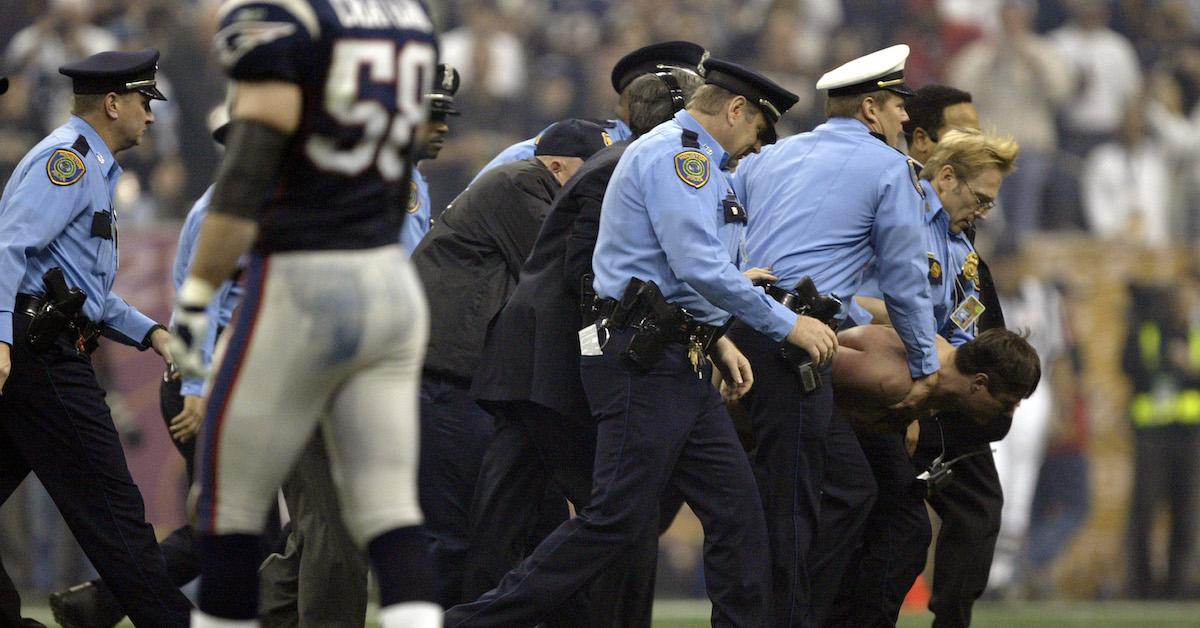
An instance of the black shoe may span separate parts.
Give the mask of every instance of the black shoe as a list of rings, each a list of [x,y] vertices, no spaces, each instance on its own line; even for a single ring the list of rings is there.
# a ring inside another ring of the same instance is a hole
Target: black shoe
[[[112,628],[126,616],[124,611],[109,588],[100,579],[80,584],[63,591],[50,594],[49,601],[55,620],[65,628]]]
[[[20,628],[48,628],[42,623],[34,619],[30,618],[22,618],[20,625]]]

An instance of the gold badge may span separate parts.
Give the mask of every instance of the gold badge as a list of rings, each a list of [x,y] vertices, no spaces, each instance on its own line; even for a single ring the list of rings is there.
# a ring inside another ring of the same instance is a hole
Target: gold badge
[[[975,290],[979,290],[980,277],[978,268],[979,262],[979,256],[973,251],[966,256],[962,269],[962,274],[964,279],[971,282],[974,286]]]
[[[409,214],[415,214],[420,208],[420,198],[418,185],[415,180],[410,180],[410,193],[406,209]]]
[[[610,135],[606,131],[602,131],[602,140],[605,146],[610,146],[614,143]]]
[[[86,167],[82,159],[75,153],[66,149],[58,149],[53,152],[48,160],[46,168],[48,177],[53,184],[59,186],[69,186],[80,180],[86,172]]]
[[[678,153],[675,157],[675,169],[680,179],[690,186],[697,189],[701,188],[708,182],[710,175],[710,163],[706,154],[692,149]]]
[[[942,267],[940,263],[936,258],[934,252],[927,252],[929,267],[929,271],[928,275],[931,283],[940,283],[942,276]]]

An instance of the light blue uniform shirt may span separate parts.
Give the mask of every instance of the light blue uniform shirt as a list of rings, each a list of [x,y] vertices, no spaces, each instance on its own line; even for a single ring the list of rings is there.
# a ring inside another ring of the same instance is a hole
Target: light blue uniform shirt
[[[747,265],[771,268],[780,285],[791,288],[805,275],[811,277],[820,293],[837,295],[847,304],[858,291],[866,265],[875,256],[881,269],[880,281],[891,320],[906,345],[911,376],[922,377],[939,369],[924,242],[923,204],[906,157],[869,133],[867,126],[853,118],[832,118],[812,131],[785,138],[743,161],[736,180],[739,195],[750,213]]]
[[[727,162],[728,154],[691,114],[684,110],[633,142],[621,157],[604,195],[599,232],[593,259],[597,295],[619,300],[631,278],[656,282],[667,301],[682,307],[702,323],[721,325],[733,314],[750,326],[777,340],[783,340],[794,324],[796,315],[758,289],[738,270],[744,238],[744,226],[737,222],[726,222],[723,201],[734,198],[726,173],[719,167]],[[685,147],[682,141],[684,128],[696,132],[699,148]],[[703,153],[702,159],[680,159],[684,152]],[[704,163],[704,176],[697,174]],[[685,175],[689,165],[696,169]]]
[[[242,295],[244,289],[231,280],[227,280],[221,284],[206,310],[208,322],[205,337],[201,348],[202,362],[205,368],[211,365],[219,329],[226,327],[231,321],[233,311]],[[207,214],[213,191],[211,185],[188,213],[181,231],[173,267],[173,280],[176,293],[191,270],[195,254],[195,247],[204,218]],[[181,396],[203,396],[204,377],[182,379]]]
[[[488,171],[500,165],[515,161],[524,160],[534,156],[536,140],[547,129],[543,129],[537,136],[514,144],[505,149],[483,167],[472,180],[471,185]],[[623,120],[615,119],[606,121],[611,125],[604,128],[614,143],[628,139],[633,136],[631,129]]]
[[[42,276],[53,267],[62,267],[68,286],[81,289],[88,295],[81,312],[90,320],[103,323],[105,337],[139,347],[155,323],[111,292],[118,267],[116,215],[112,204],[113,192],[122,170],[95,129],[81,118],[73,116],[28,152],[15,169],[0,198],[0,342],[13,343],[12,320],[16,293],[45,294]],[[92,235],[94,214],[112,211],[112,228],[109,239]],[[82,147],[81,135],[87,145],[86,155]]]
[[[431,227],[431,203],[428,184],[418,169],[413,167],[407,210],[409,215],[405,219],[402,226],[400,236],[400,242],[406,253],[410,256],[422,239],[429,231]]]

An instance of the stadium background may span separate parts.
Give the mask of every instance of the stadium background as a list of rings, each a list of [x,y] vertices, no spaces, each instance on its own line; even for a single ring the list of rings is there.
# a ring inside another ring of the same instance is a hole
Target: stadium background
[[[655,41],[683,38],[705,44],[713,53],[755,66],[802,96],[785,120],[781,134],[808,129],[820,122],[822,102],[812,86],[823,71],[870,50],[901,41],[914,48],[907,67],[910,85],[956,81],[968,51],[994,46],[1010,61],[1023,53],[1005,22],[1008,5],[1024,6],[1036,36],[1059,37],[1091,10],[1106,9],[1107,37],[1132,52],[1133,66],[1061,55],[1075,65],[1069,96],[1047,105],[1036,83],[1024,101],[1054,119],[1053,137],[1023,139],[1029,128],[1005,128],[984,112],[982,124],[1044,149],[1039,211],[1031,228],[1019,228],[1012,211],[1002,206],[980,231],[981,249],[1008,282],[1062,297],[1058,315],[1032,317],[1034,330],[1050,335],[1059,349],[1049,372],[1054,393],[1050,429],[1033,448],[1047,451],[1038,487],[1044,508],[1031,517],[1028,541],[1014,550],[1023,577],[990,595],[1001,601],[982,607],[979,625],[1200,625],[1198,557],[1189,551],[1183,601],[1150,605],[1092,601],[1125,599],[1136,590],[1127,574],[1129,501],[1134,484],[1129,382],[1120,360],[1133,318],[1161,309],[1163,295],[1186,295],[1195,309],[1200,169],[1200,0],[1092,0],[1028,2],[1001,0],[506,0],[433,2],[445,56],[463,71],[462,117],[453,119],[451,137],[438,160],[421,166],[431,183],[434,207],[443,207],[497,151],[563,117],[610,117],[616,99],[607,79],[613,62],[630,49]],[[66,117],[69,83],[55,71],[59,64],[103,49],[154,46],[163,51],[159,75],[170,101],[156,108],[158,119],[143,146],[121,155],[126,172],[117,191],[122,233],[119,293],[160,320],[166,320],[171,296],[169,270],[181,217],[210,182],[218,157],[207,132],[224,96],[222,76],[210,50],[217,3],[212,0],[0,0],[0,61],[14,86],[0,101],[0,175],[4,180],[25,151]],[[109,346],[96,355],[151,522],[164,533],[183,521],[183,467],[158,419],[156,357]],[[88,578],[89,568],[33,478],[0,511],[0,550],[12,574],[36,605],[49,592]],[[662,542],[659,587],[663,598],[702,597],[698,523],[685,514]],[[1150,529],[1156,573],[1165,572],[1168,516],[1164,507]],[[981,72],[988,91],[1031,89],[995,63]],[[1104,105],[1117,111],[1100,122],[1079,119],[1081,110]],[[662,607],[682,616],[703,617],[703,603]],[[1115,154],[1121,176],[1113,177],[1103,156]],[[1162,481],[1173,484],[1195,476],[1191,468]],[[996,120],[1018,119],[1014,111],[1000,111]]]

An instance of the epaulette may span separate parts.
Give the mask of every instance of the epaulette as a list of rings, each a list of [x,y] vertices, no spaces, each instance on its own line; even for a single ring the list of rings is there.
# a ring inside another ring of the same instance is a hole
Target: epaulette
[[[82,156],[86,157],[90,150],[90,146],[86,139],[83,135],[79,135],[75,142],[72,144],[71,148],[77,152]]]
[[[681,138],[682,146],[689,148],[700,148],[700,145],[698,141],[698,133],[688,129],[683,129]]]

